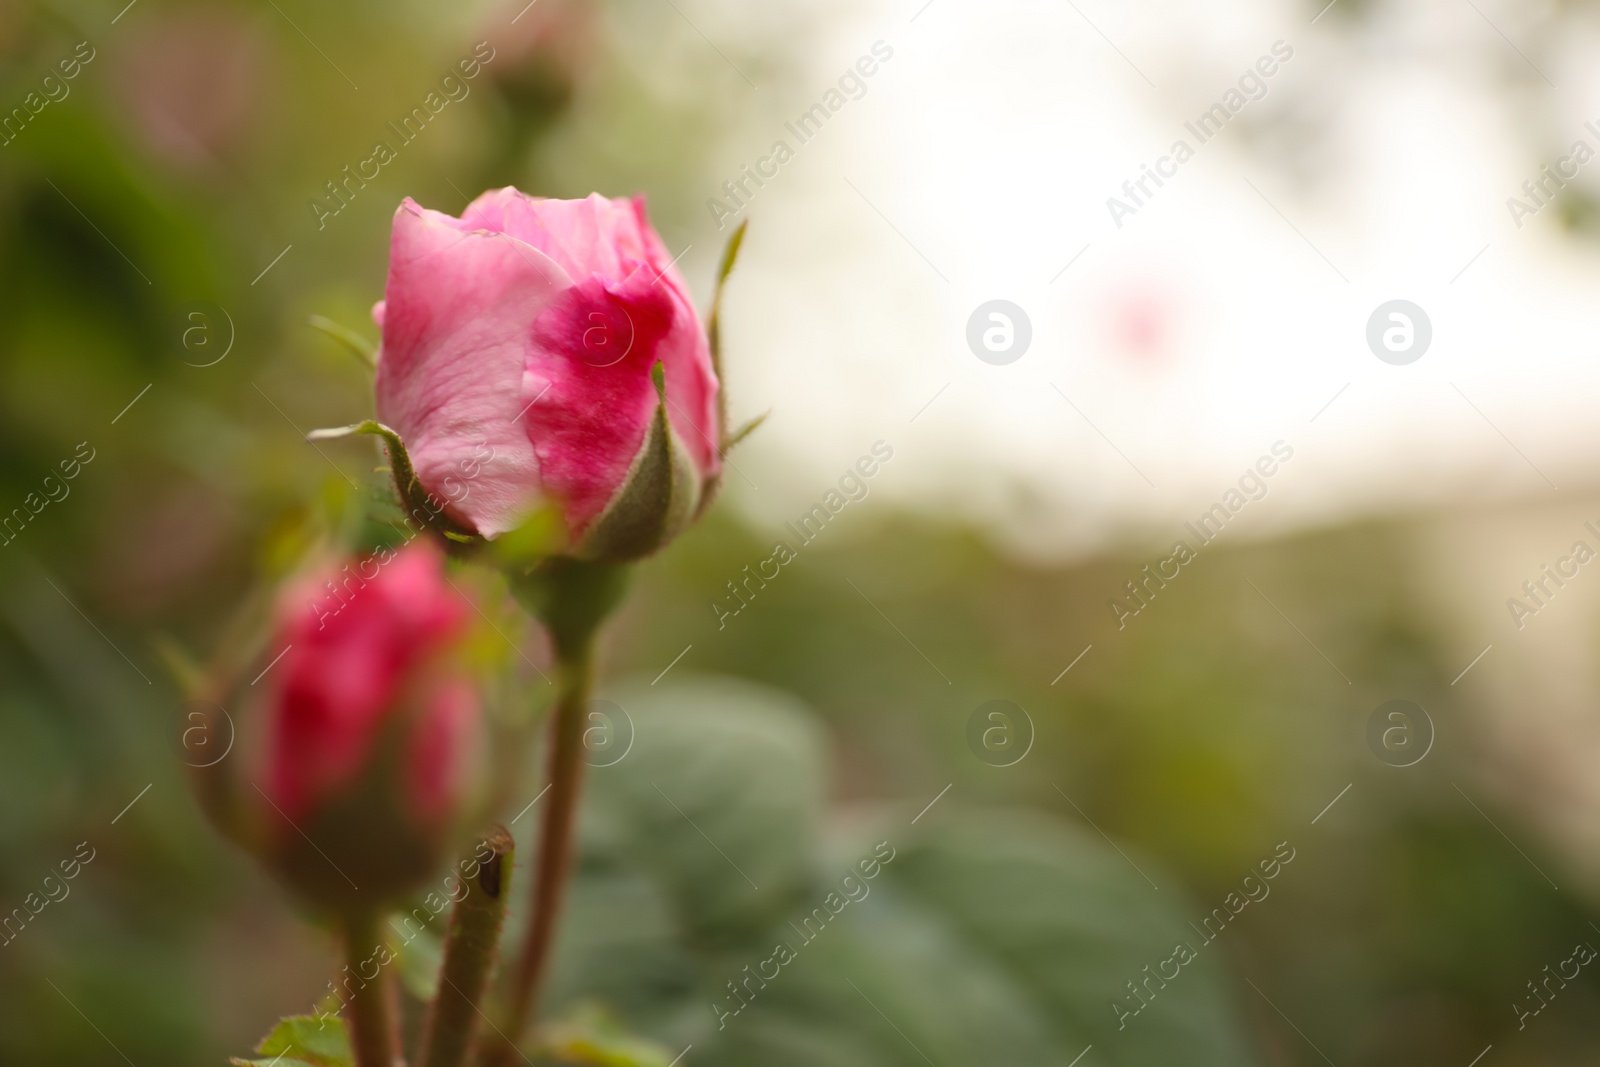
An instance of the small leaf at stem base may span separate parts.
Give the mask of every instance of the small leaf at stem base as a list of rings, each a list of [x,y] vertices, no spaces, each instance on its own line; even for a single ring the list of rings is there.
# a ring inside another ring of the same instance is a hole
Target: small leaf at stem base
[[[343,1020],[335,1014],[320,1018],[315,1016],[289,1016],[281,1019],[255,1049],[260,1059],[232,1058],[229,1063],[246,1067],[264,1067],[270,1063],[281,1067],[353,1067],[353,1054]]]

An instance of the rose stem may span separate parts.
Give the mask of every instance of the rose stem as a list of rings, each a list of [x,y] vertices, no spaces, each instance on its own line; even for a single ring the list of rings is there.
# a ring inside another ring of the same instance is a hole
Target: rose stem
[[[374,977],[355,993],[346,1004],[348,1026],[356,1067],[396,1067],[398,1042],[387,973],[380,967]],[[351,914],[345,920],[345,950],[350,971],[363,978],[360,965],[369,961],[380,940],[377,913],[369,911]]]
[[[571,642],[556,641],[559,694],[551,725],[548,770],[550,793],[542,818],[533,901],[533,909],[515,976],[507,1034],[511,1043],[519,1039],[535,1017],[554,939],[555,927],[572,859],[572,836],[585,763],[581,744],[583,717],[591,686],[593,662],[593,629]],[[502,1052],[507,1062],[510,1054]]]
[[[423,1028],[421,1044],[423,1067],[461,1067],[472,1053],[482,1013],[479,1005],[497,958],[498,941],[506,910],[506,894],[512,870],[513,841],[506,828],[498,826],[482,837],[473,855],[481,855],[486,845],[493,855],[480,865],[477,877],[466,882],[467,892],[453,908],[446,937],[438,993]]]

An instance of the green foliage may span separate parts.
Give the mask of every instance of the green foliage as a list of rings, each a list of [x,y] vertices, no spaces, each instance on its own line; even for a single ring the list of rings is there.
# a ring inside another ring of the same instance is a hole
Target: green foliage
[[[397,971],[400,983],[409,994],[421,1002],[431,1002],[438,990],[440,969],[443,961],[443,942],[442,931],[432,926],[421,926],[410,938],[396,946],[395,953]]]
[[[376,345],[347,327],[322,315],[313,315],[308,318],[308,325],[329,337],[357,359],[366,370],[373,370],[377,367],[378,353]]]
[[[553,1057],[560,1063],[593,1065],[597,1067],[669,1067],[672,1055],[659,1045],[631,1036],[616,1015],[593,1003],[581,1002],[567,1017],[549,1024],[545,1029],[540,1051]]]
[[[353,1055],[343,1020],[334,1015],[322,1020],[312,1016],[290,1016],[281,1019],[256,1048],[259,1059],[233,1058],[230,1063],[244,1067],[268,1067],[275,1064],[279,1067],[353,1067]]]
[[[1181,941],[1200,942],[1178,913],[1179,892],[1158,892],[1103,840],[1042,816],[1003,810],[965,810],[956,798],[945,798],[938,816],[913,827],[908,812],[861,812],[842,824],[825,821],[824,735],[805,707],[788,695],[725,679],[702,679],[614,693],[635,724],[634,748],[615,766],[594,771],[568,935],[556,960],[556,1000],[600,994],[638,1029],[675,1052],[693,1043],[696,1064],[916,1065],[932,1054],[938,1061],[1060,1065],[1094,1044],[1096,1063],[1121,1065],[1163,1062],[1240,1067],[1255,1061],[1235,1019],[1232,992],[1216,950],[1205,950],[1123,1031],[1110,1004]]]

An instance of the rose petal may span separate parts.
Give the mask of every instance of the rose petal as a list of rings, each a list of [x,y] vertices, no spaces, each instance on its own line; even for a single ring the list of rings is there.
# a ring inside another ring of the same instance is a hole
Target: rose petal
[[[402,693],[407,678],[439,650],[452,644],[464,631],[470,608],[443,578],[439,553],[419,542],[380,566],[373,557],[294,587],[279,608],[280,625],[275,644],[286,649],[269,678],[268,698],[274,708],[268,752],[267,793],[289,819],[298,822],[328,795],[358,776],[370,757],[378,734]]]
[[[461,221],[418,207],[408,198],[395,215],[376,394],[379,418],[402,434],[419,481],[444,502],[450,516],[489,538],[515,528],[540,498],[540,475],[534,449],[519,419],[530,320],[571,282],[566,272],[546,255],[508,235],[463,230]]]
[[[532,198],[509,186],[483,194],[463,212],[461,224],[507,233],[545,252],[577,280],[595,274],[612,283],[620,282],[648,260],[648,246],[639,228],[638,217],[628,201],[613,201],[594,193],[580,201]]]
[[[522,389],[529,405],[526,421],[547,490],[562,502],[571,537],[576,541],[616,494],[641,448],[658,400],[650,374],[660,343],[671,327],[676,310],[668,294],[645,284],[608,288],[599,278],[589,278],[550,303],[535,320]]]

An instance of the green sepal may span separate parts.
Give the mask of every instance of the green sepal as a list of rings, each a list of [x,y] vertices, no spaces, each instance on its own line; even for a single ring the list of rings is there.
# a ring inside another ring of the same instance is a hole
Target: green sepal
[[[369,371],[377,369],[378,355],[376,347],[355,332],[323,316],[313,315],[307,319],[308,325],[329,337],[355,356]]]
[[[390,461],[391,471],[402,508],[408,518],[420,526],[457,545],[475,545],[483,543],[481,538],[450,520],[444,511],[444,505],[425,489],[416,477],[404,442],[398,432],[372,419],[342,427],[315,430],[305,436],[308,441],[332,440],[357,435],[371,435],[383,438]]]
[[[772,412],[769,410],[749,420],[731,434],[726,437],[721,447],[721,453],[725,455],[763,424]]]
[[[715,281],[714,294],[708,318],[708,340],[713,371],[718,384],[717,415],[717,437],[719,458],[725,456],[728,451],[764,421],[766,414],[752,420],[730,435],[728,429],[726,383],[722,371],[721,316],[722,302],[725,284],[733,269],[742,246],[749,220],[745,219],[739,224],[729,238],[720,261]],[[697,518],[710,506],[720,489],[722,477],[720,472],[706,479],[693,517]]]
[[[728,240],[719,264],[708,322],[708,339],[713,371],[719,385],[718,396],[718,417],[717,434],[719,441],[725,442],[727,431],[726,393],[723,376],[721,354],[721,307],[725,284],[735,265],[748,225],[748,218],[739,224]],[[727,446],[724,442],[720,447],[725,452]]]
[[[311,1015],[283,1017],[254,1050],[261,1059],[231,1058],[229,1063],[246,1067],[264,1067],[274,1063],[279,1067],[354,1067],[354,1058],[343,1019],[334,1014],[321,1019]]]
[[[668,416],[662,365],[657,363],[651,373],[657,392],[657,407],[644,441],[620,487],[580,541],[573,553],[577,558],[595,562],[614,563],[632,561],[653,553],[681,532],[695,514],[700,495],[700,480],[691,458],[673,431]]]
[[[719,286],[725,280],[732,270],[748,225],[748,218],[737,226],[726,245],[719,264],[717,282]]]

